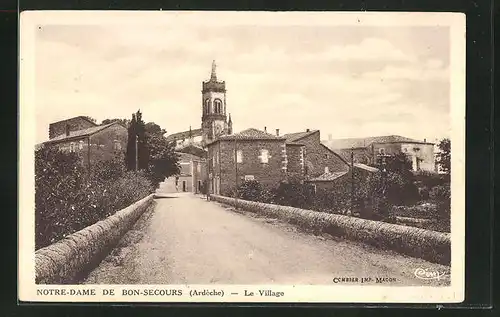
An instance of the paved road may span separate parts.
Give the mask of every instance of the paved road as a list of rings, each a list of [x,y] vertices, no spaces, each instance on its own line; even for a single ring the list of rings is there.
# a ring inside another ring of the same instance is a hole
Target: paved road
[[[140,219],[133,230],[125,236],[120,245],[90,274],[84,283],[115,284],[208,284],[212,283],[227,284],[331,284],[334,277],[367,277],[394,278],[390,285],[444,285],[447,281],[426,281],[415,278],[414,272],[418,267],[448,271],[447,267],[369,247],[362,244],[328,237],[321,237],[299,231],[294,227],[276,220],[256,217],[252,214],[238,212],[214,202],[209,202],[201,197],[186,193],[156,200],[157,204],[154,210]]]

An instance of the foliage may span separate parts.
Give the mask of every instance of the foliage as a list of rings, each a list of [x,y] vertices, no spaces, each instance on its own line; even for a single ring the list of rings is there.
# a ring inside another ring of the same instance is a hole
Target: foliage
[[[144,123],[141,112],[139,111],[133,115],[128,130],[128,138],[126,158],[126,162],[128,170],[135,170],[136,158],[136,143],[137,141],[138,159],[138,169],[143,171],[155,187],[167,177],[177,174],[181,170],[178,163],[179,157],[175,152],[173,143],[169,143],[163,135],[167,132],[154,122]]]
[[[144,170],[148,169],[149,163],[148,165],[149,159],[148,151],[146,143],[146,135],[145,124],[142,118],[142,114],[139,109],[135,114],[132,114],[132,119],[129,125],[128,130],[128,138],[126,156],[126,165],[128,170],[136,170],[136,163],[137,165],[137,170]],[[137,147],[137,153],[135,152]]]
[[[83,116],[84,118],[94,123],[96,123],[96,119],[92,117],[88,116]]]
[[[263,186],[257,181],[253,180],[245,181],[236,189],[236,193],[232,195],[241,199],[260,202],[268,203],[272,203],[274,200],[274,192]]]
[[[406,154],[401,153],[386,156],[385,161],[378,160],[377,167],[383,172],[377,175],[377,179],[374,181],[378,184],[376,187],[381,189],[381,194],[389,206],[394,205],[410,205],[416,203],[420,198],[415,176],[412,170],[412,164]]]
[[[147,133],[147,144],[149,155],[148,170],[147,168],[146,174],[155,187],[167,177],[180,173],[179,157],[174,150],[174,145],[166,140],[162,134],[152,133]]]
[[[444,173],[449,175],[451,171],[451,143],[450,139],[446,138],[443,138],[438,145],[439,150],[440,150],[437,154],[437,162],[440,168]]]
[[[36,234],[35,243],[37,249],[53,243],[68,235],[84,228],[126,207],[148,195],[153,189],[150,182],[143,173],[127,172],[121,160],[104,161],[96,163],[93,167],[91,172],[86,171],[79,157],[74,153],[66,153],[52,147],[43,147],[35,152],[35,228]]]
[[[306,208],[313,205],[314,199],[314,189],[311,185],[291,182],[289,183],[285,182],[281,182],[278,187],[275,191],[275,199],[276,203],[282,205],[286,205],[299,208]]]
[[[131,121],[132,120],[127,119],[123,119],[115,118],[113,119],[106,119],[101,122],[101,126],[102,125],[108,124],[114,122],[118,122],[122,124],[124,126],[128,128]]]

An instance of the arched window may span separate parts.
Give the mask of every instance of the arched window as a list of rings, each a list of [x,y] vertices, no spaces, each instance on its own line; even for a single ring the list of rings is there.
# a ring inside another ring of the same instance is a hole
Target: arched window
[[[208,99],[205,99],[204,106],[204,113],[207,114],[210,112],[210,99],[206,98]]]
[[[219,99],[215,99],[214,102],[214,112],[217,113],[222,113],[222,101]]]

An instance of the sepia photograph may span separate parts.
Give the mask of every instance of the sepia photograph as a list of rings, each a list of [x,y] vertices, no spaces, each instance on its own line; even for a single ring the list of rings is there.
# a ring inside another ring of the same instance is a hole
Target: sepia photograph
[[[461,302],[464,295],[465,175],[465,15],[444,13],[244,12],[50,12],[27,11],[21,15],[20,178],[19,299],[33,301],[280,302]]]

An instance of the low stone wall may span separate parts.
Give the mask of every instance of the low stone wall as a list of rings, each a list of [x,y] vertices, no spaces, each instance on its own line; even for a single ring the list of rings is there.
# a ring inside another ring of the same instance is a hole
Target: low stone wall
[[[451,249],[450,234],[417,228],[341,215],[301,209],[292,207],[255,202],[215,195],[210,195],[211,199],[222,203],[267,216],[275,217],[305,228],[312,229],[318,232],[323,232],[370,244],[381,248],[390,249],[410,256],[417,257],[439,264],[450,265]]]
[[[153,201],[154,193],[133,204],[128,207],[117,212],[109,217],[83,229],[51,245],[40,249],[35,252],[35,281],[39,284],[63,284],[74,283],[82,272],[99,263],[109,250],[116,245],[121,238],[132,226]]]

